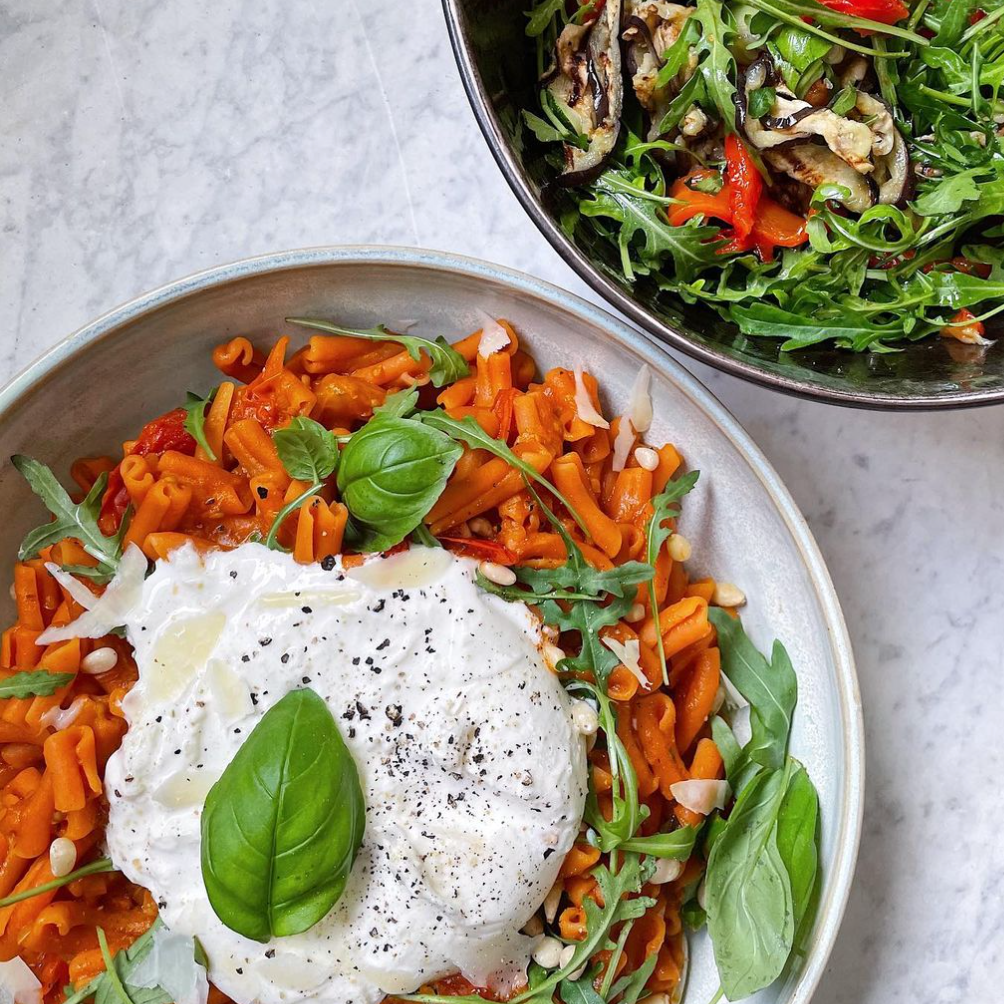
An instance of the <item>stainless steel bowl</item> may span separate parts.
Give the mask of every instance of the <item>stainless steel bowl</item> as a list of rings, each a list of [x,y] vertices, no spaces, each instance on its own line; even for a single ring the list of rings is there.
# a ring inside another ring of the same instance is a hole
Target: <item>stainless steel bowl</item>
[[[687,307],[640,284],[633,286],[622,277],[615,253],[606,245],[568,237],[542,193],[544,184],[553,178],[553,170],[543,163],[539,144],[520,130],[520,110],[534,107],[537,92],[533,42],[525,36],[525,0],[442,0],[451,40],[467,94],[484,135],[504,176],[529,216],[563,259],[609,303],[660,340],[713,367],[786,393],[848,406],[900,410],[925,410],[983,405],[1004,401],[1004,336],[986,352],[936,337],[906,347],[901,353],[876,355],[851,353],[822,347],[791,354],[777,352],[778,340],[748,338],[706,306]]]
[[[285,332],[300,345],[307,334],[284,325],[285,316],[327,316],[358,327],[415,317],[417,333],[455,338],[480,326],[480,310],[511,319],[543,368],[575,361],[599,376],[608,413],[623,411],[640,364],[652,367],[655,419],[650,439],[677,442],[690,467],[702,470],[699,488],[688,499],[682,528],[694,545],[694,567],[739,584],[750,598],[743,619],[754,640],[764,649],[776,635],[784,641],[798,670],[800,693],[792,742],[793,753],[805,763],[819,790],[822,810],[822,891],[817,919],[804,956],[784,979],[758,997],[757,1001],[807,1004],[832,947],[847,898],[857,852],[863,801],[863,729],[852,653],[836,595],[818,549],[791,496],[752,441],[716,399],[662,349],[604,311],[550,285],[494,265],[439,253],[408,249],[332,248],[287,252],[239,262],[183,279],[116,309],[64,340],[0,391],[0,437],[5,455],[22,451],[43,460],[63,476],[74,457],[112,452],[148,418],[180,405],[187,389],[204,392],[220,379],[209,358],[214,344],[241,333],[263,345]],[[13,562],[20,539],[43,513],[9,462],[0,469],[0,552]],[[687,1001],[703,1004],[717,987],[706,939],[696,938]],[[0,590],[0,623],[6,623],[12,612],[6,588]]]

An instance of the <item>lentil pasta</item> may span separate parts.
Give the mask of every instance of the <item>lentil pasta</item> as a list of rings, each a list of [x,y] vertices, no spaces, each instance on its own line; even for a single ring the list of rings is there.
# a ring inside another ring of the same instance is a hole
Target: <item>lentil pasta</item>
[[[559,367],[542,374],[514,326],[501,319],[453,343],[454,379],[441,379],[433,354],[389,333],[313,334],[297,349],[282,335],[266,351],[240,336],[217,346],[212,358],[223,377],[210,395],[151,419],[115,455],[81,458],[70,469],[77,507],[92,499],[99,533],[157,563],[188,544],[203,554],[266,540],[291,553],[297,562],[360,564],[358,524],[334,475],[294,476],[281,455],[281,432],[311,419],[343,446],[376,415],[406,399],[417,415],[433,411],[456,432],[459,454],[444,487],[410,538],[479,560],[488,587],[503,594],[528,587],[528,604],[543,590],[533,583],[580,557],[589,575],[651,567],[651,573],[590,604],[587,615],[605,621],[587,637],[552,621],[570,615],[572,601],[560,593],[542,630],[547,644],[561,651],[554,671],[595,710],[588,754],[590,811],[544,905],[526,930],[538,937],[545,927],[568,948],[588,941],[591,919],[605,910],[605,869],[614,876],[634,842],[649,865],[625,896],[644,905],[613,925],[581,965],[605,994],[620,978],[641,972],[644,993],[679,993],[685,973],[684,905],[693,902],[706,865],[706,853],[693,839],[684,852],[657,855],[646,841],[696,833],[708,814],[678,800],[680,781],[723,781],[726,766],[709,724],[723,701],[722,656],[713,612],[743,602],[741,592],[687,573],[690,546],[676,531],[676,511],[656,507],[681,479],[685,465],[676,444],[643,442],[648,428],[644,379],[627,415],[604,417],[597,380],[589,372]],[[106,969],[108,956],[124,951],[156,922],[158,903],[101,857],[108,806],[104,769],[128,730],[122,702],[140,676],[130,644],[116,633],[46,642],[46,633],[83,617],[110,581],[94,548],[71,532],[25,553],[13,568],[16,621],[1,634],[0,688],[27,673],[58,675],[51,690],[0,698],[0,904],[0,962],[20,957],[38,980],[43,1004],[57,1004],[88,986]],[[622,834],[623,849],[605,847],[602,832],[623,814],[629,775],[636,786],[634,827]],[[454,974],[423,987],[432,997],[491,993]],[[587,642],[605,655],[591,672],[582,661]],[[214,988],[211,1001],[229,1000]],[[479,448],[479,435],[496,445]]]

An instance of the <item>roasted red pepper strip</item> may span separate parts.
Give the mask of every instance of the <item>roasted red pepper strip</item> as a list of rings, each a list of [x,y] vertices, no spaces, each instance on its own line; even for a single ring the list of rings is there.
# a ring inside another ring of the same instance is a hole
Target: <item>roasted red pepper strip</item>
[[[186,411],[179,407],[151,421],[144,426],[129,452],[130,455],[141,455],[158,454],[171,450],[191,456],[195,453],[196,441],[183,427]],[[129,503],[129,498],[118,465],[110,472],[108,485],[103,498],[99,524],[105,533],[115,532]]]
[[[901,0],[818,0],[822,5],[835,12],[846,15],[889,25],[894,24],[908,16],[909,10]]]
[[[775,246],[792,247],[805,243],[808,238],[805,220],[782,207],[767,195],[761,194],[752,229],[745,238],[740,238],[735,229],[725,234],[731,241],[720,249],[722,254],[747,251],[755,247],[765,261],[771,260]],[[717,194],[695,191],[688,186],[688,180],[698,180],[707,176],[707,172],[699,171],[675,181],[669,196],[678,201],[668,207],[667,218],[671,225],[680,225],[696,215],[717,219],[727,224],[733,224],[733,186],[728,180]]]
[[[728,187],[733,230],[738,240],[743,243],[752,234],[757,218],[757,213],[763,191],[763,180],[752,157],[744,145],[735,134],[729,134],[725,140],[726,169],[725,176]]]

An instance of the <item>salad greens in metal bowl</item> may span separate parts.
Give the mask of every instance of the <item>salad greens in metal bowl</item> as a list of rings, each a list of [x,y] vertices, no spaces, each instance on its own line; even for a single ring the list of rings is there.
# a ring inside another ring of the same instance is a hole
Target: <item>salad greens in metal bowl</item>
[[[658,336],[710,364],[781,389],[848,404],[883,407],[939,407],[1004,400],[1004,352],[995,340],[1004,330],[1004,3],[999,0],[753,0],[539,0],[526,12],[517,3],[444,0],[471,101],[507,178],[545,235],[599,292]]]

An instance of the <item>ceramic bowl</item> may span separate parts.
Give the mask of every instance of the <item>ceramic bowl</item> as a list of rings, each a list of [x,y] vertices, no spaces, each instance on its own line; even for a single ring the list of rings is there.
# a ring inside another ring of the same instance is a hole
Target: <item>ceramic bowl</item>
[[[0,437],[4,456],[22,451],[43,460],[64,478],[74,457],[115,452],[147,419],[181,404],[187,389],[204,393],[220,379],[209,358],[214,345],[240,333],[265,346],[282,332],[301,344],[306,332],[284,325],[286,315],[328,317],[356,327],[415,318],[414,333],[454,339],[480,327],[482,311],[511,320],[542,367],[579,364],[599,377],[608,415],[624,409],[638,368],[645,363],[652,369],[655,419],[649,441],[678,443],[688,465],[701,471],[699,486],[687,500],[682,529],[694,545],[693,567],[741,585],[750,599],[743,613],[747,630],[763,650],[778,636],[786,645],[798,672],[800,694],[792,740],[792,753],[804,762],[819,791],[822,810],[822,892],[817,919],[803,959],[758,1001],[806,1004],[822,972],[844,910],[857,850],[863,799],[863,733],[853,658],[838,601],[817,546],[791,497],[756,446],[717,400],[658,346],[602,310],[552,286],[487,263],[413,249],[329,248],[282,253],[239,262],[183,279],[114,310],[67,338],[0,391]],[[41,509],[9,462],[0,471],[0,551],[13,561],[21,536],[40,521]],[[704,936],[693,941],[691,976],[685,1001],[705,1004],[718,984]],[[3,622],[12,614],[5,588]]]
[[[522,206],[556,251],[600,296],[655,337],[708,365],[763,385],[792,394],[849,406],[901,410],[924,410],[981,405],[1004,401],[1004,321],[997,317],[987,332],[998,341],[987,350],[936,337],[906,346],[903,352],[884,354],[853,353],[822,347],[795,353],[778,353],[778,340],[747,338],[708,306],[689,306],[659,293],[653,284],[630,284],[623,278],[615,248],[580,233],[573,240],[560,225],[560,203],[546,195],[545,183],[553,179],[554,170],[544,163],[542,146],[520,125],[521,110],[536,107],[534,41],[524,36],[526,0],[443,0],[451,39],[465,89],[486,140],[505,177]]]

